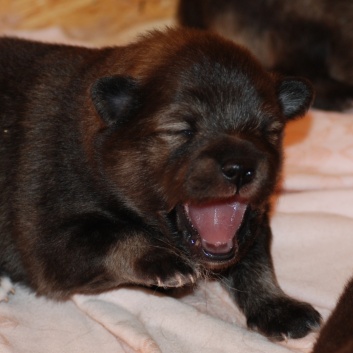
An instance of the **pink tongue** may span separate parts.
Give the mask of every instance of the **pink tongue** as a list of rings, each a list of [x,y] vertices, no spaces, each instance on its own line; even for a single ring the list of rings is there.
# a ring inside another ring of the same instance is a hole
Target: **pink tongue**
[[[200,206],[190,205],[186,205],[186,210],[193,225],[199,233],[204,249],[214,254],[224,254],[229,252],[233,246],[233,239],[242,222],[247,205],[239,202],[231,201],[227,202],[212,203]]]

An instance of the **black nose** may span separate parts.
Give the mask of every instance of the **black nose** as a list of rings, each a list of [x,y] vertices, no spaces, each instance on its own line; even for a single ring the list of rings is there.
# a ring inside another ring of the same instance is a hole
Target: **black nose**
[[[233,183],[237,186],[238,190],[243,186],[248,183],[252,182],[255,176],[255,169],[251,167],[245,167],[244,165],[232,162],[227,162],[229,163],[225,163],[222,167],[222,172],[225,178]]]

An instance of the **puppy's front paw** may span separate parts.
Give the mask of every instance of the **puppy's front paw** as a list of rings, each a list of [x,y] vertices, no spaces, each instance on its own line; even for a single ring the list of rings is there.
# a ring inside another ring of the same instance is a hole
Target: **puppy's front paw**
[[[0,302],[5,301],[3,302],[8,302],[8,296],[15,293],[12,282],[11,281],[8,277],[0,277]]]
[[[306,303],[298,301],[288,297],[281,297],[266,301],[259,309],[248,316],[247,321],[248,327],[258,331],[275,340],[282,340],[286,338],[299,338],[303,337],[311,331],[319,328],[321,321],[321,316],[312,306]]]
[[[184,257],[177,254],[167,252],[153,253],[151,252],[138,262],[136,269],[142,278],[144,278],[144,284],[150,286],[156,286],[166,288],[171,288],[182,287],[182,286],[195,284],[196,280],[200,275],[198,268]]]

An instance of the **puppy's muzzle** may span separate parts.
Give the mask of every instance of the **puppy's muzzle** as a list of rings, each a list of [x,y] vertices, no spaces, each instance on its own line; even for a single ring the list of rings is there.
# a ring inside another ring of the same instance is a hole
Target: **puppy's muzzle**
[[[179,229],[183,231],[184,237],[192,248],[198,251],[206,262],[214,268],[236,260],[238,249],[238,235],[244,221],[247,209],[251,206],[253,201],[261,191],[259,186],[267,174],[264,168],[266,157],[253,143],[237,138],[223,138],[203,149],[193,163],[187,182],[190,198],[177,209],[179,218]]]
[[[247,166],[243,164],[236,161],[230,161],[225,163],[224,163],[221,169],[223,176],[229,181],[233,183],[236,187],[238,193],[242,186],[250,183],[254,180],[255,174],[255,166]]]

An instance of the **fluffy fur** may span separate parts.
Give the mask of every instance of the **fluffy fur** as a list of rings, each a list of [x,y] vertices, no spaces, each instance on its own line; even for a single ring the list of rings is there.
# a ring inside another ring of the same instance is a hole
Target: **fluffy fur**
[[[306,112],[312,99],[312,88],[306,80],[292,78],[284,78],[268,73],[247,51],[216,35],[192,30],[171,29],[164,32],[155,32],[126,47],[94,49],[40,43],[8,38],[0,39],[0,195],[0,267],[3,274],[32,288],[37,294],[64,300],[76,293],[98,293],[126,284],[166,287],[190,286],[206,271],[215,270],[247,317],[249,327],[277,339],[283,336],[300,337],[319,324],[320,316],[311,306],[288,297],[279,287],[275,278],[270,253],[269,199],[275,190],[281,170],[283,130],[287,121]],[[216,203],[224,206],[228,202],[247,208],[229,251],[220,253],[217,242],[213,243],[215,253],[206,249],[188,213],[190,209]]]
[[[342,110],[353,107],[353,51],[352,47],[353,37],[353,2],[349,0],[339,0],[335,1],[325,0],[256,0],[252,1],[240,0],[222,0],[218,1],[206,0],[180,0],[179,11],[179,18],[181,23],[186,26],[213,30],[222,34],[249,48],[267,68],[276,70],[286,75],[300,75],[308,78],[314,83],[316,94],[315,107],[332,110]]]
[[[348,283],[338,302],[336,307],[321,331],[318,340],[315,345],[313,353],[353,353],[353,318],[352,314],[353,302],[353,277]]]

